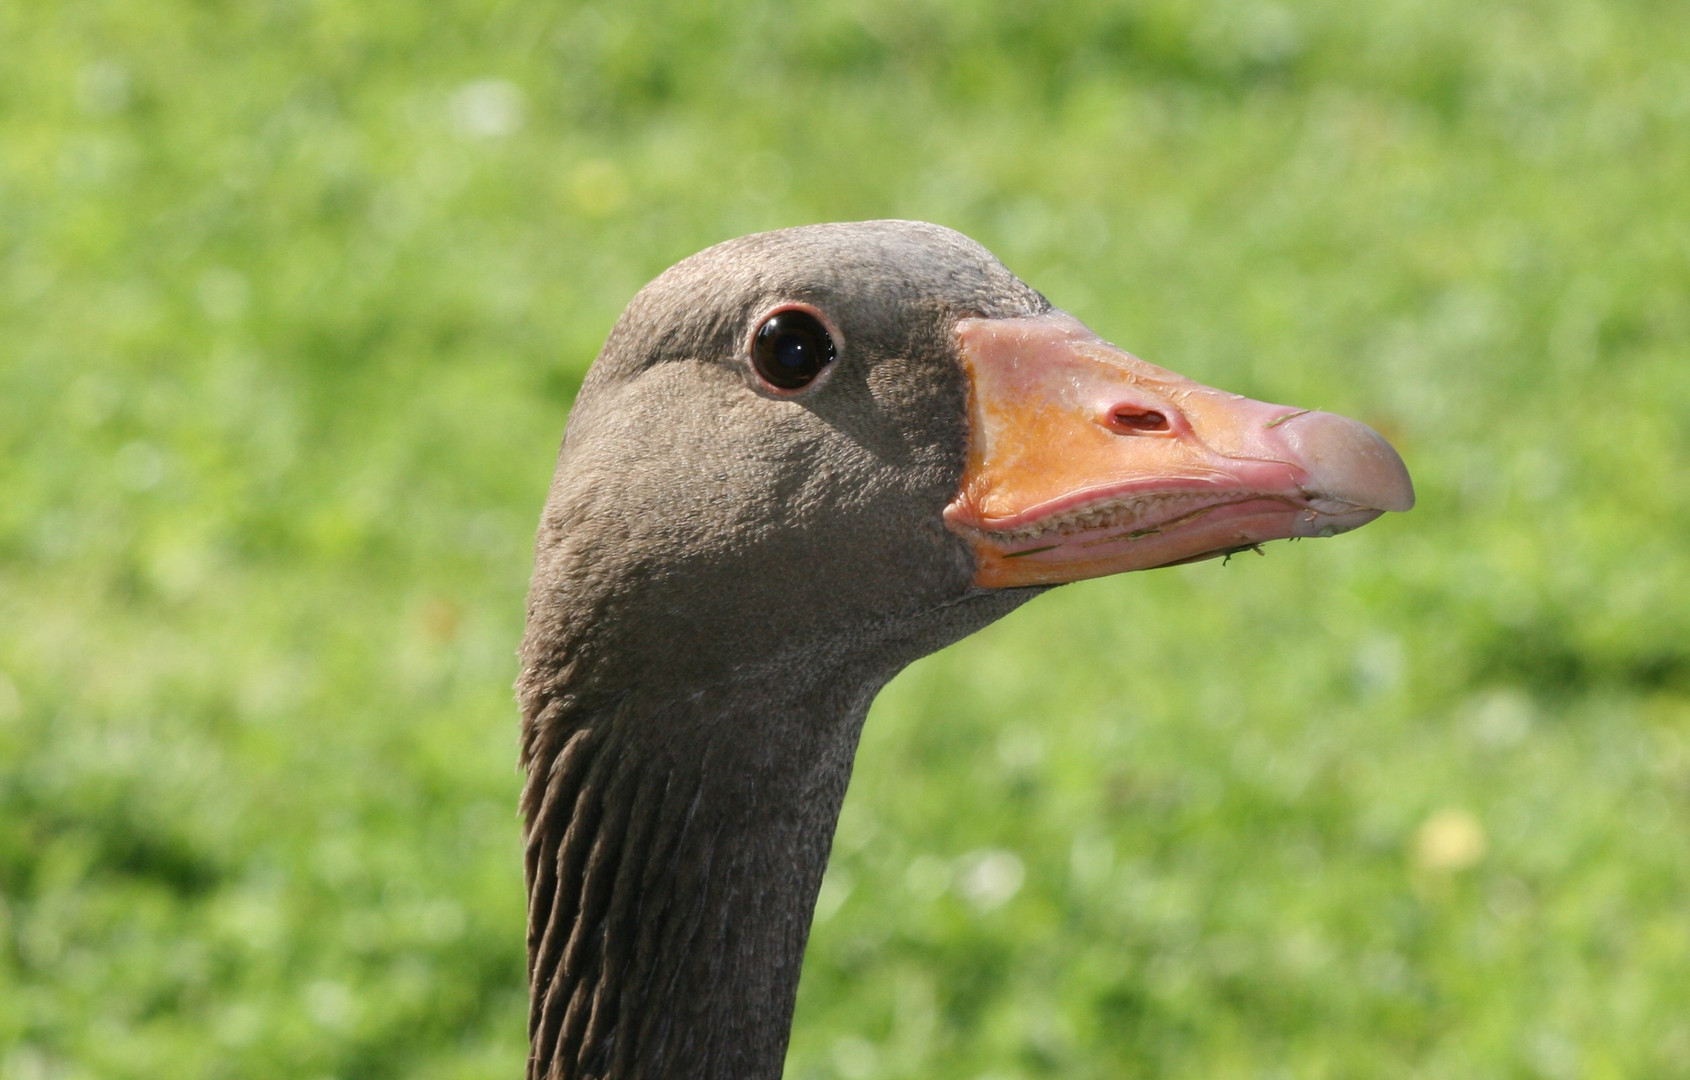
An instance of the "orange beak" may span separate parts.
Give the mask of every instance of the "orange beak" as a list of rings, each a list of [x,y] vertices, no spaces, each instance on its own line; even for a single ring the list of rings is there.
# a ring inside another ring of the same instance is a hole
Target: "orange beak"
[[[1103,341],[1070,315],[1055,313],[1030,319],[963,319],[958,325],[961,355],[971,383],[969,453],[961,488],[944,513],[948,526],[969,540],[977,558],[976,584],[986,587],[1046,585],[1222,555],[1275,539],[1333,535],[1359,527],[1386,511],[1407,511],[1415,502],[1410,477],[1395,450],[1370,427],[1338,415],[1266,404],[1206,387],[1139,359]]]

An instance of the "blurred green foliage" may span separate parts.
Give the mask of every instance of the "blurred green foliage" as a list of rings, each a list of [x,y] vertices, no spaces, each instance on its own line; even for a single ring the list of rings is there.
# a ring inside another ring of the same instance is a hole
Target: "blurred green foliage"
[[[60,0],[0,9],[0,1078],[516,1077],[524,1054],[513,680],[530,540],[570,396],[613,319],[640,284],[677,258],[733,234],[817,220],[902,215],[962,228],[1107,337],[1186,374],[1254,396],[1352,413],[1391,435],[1415,471],[1422,505],[1339,541],[1065,588],[894,682],[871,717],[811,943],[788,1074],[795,1078],[1690,1077],[1690,121],[1690,39],[1671,0],[1104,2],[849,0],[818,5],[336,0]]]

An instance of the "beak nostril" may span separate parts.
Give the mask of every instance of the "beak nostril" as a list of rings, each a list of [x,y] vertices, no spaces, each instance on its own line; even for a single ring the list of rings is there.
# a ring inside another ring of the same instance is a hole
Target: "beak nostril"
[[[1117,406],[1109,413],[1109,426],[1115,430],[1128,433],[1163,432],[1170,430],[1170,423],[1163,412],[1132,406]]]

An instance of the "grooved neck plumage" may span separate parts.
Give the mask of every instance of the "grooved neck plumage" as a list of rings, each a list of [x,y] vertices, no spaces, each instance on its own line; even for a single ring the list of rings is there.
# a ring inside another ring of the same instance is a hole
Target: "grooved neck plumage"
[[[525,725],[524,813],[530,916],[530,1080],[775,1080],[781,1073],[810,919],[871,688],[754,702],[742,686],[654,696],[635,689],[590,702],[561,687],[537,701]]]

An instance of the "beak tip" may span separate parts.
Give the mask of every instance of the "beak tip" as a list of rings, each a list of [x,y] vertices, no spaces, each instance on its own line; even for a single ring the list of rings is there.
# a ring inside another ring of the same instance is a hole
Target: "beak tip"
[[[1308,487],[1326,498],[1380,511],[1406,512],[1416,504],[1411,476],[1396,449],[1378,433],[1363,423],[1333,413],[1311,412],[1285,423],[1281,429],[1287,445],[1308,473]]]

